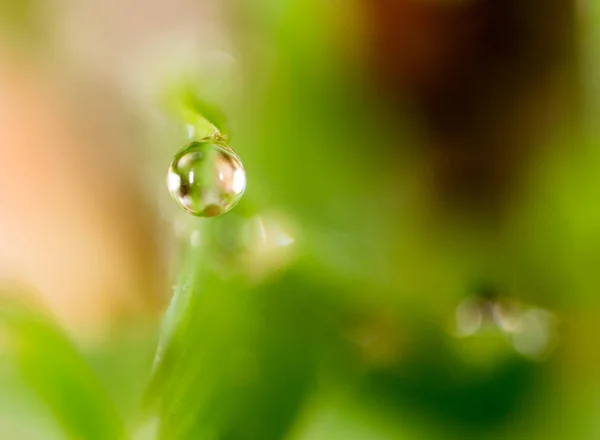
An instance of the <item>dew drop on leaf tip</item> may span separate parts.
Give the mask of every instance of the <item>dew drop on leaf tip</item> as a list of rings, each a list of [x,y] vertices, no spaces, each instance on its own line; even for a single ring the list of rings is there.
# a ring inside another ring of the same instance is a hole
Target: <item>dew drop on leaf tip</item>
[[[246,176],[244,168],[239,157],[224,141],[222,137],[214,137],[191,142],[174,156],[168,171],[167,184],[170,193],[177,205],[190,214],[201,217],[213,217],[221,215],[231,210],[240,200],[245,190],[246,184]]]

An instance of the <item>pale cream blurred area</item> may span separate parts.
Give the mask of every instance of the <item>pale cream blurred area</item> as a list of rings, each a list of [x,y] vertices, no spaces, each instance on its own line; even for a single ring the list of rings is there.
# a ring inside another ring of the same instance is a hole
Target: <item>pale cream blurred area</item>
[[[0,207],[0,277],[13,283],[22,284],[39,295],[45,304],[60,321],[78,335],[102,332],[114,319],[155,308],[159,304],[163,282],[155,234],[157,225],[152,207],[142,203],[140,192],[128,166],[123,163],[115,163],[114,144],[107,147],[106,143],[119,142],[121,148],[126,148],[127,136],[117,139],[117,134],[83,127],[76,118],[75,107],[34,64],[4,55],[0,71]]]
[[[45,21],[47,26],[23,45],[25,31],[15,38],[9,32],[0,34],[0,284],[22,286],[42,303],[72,335],[81,340],[97,339],[121,322],[155,321],[168,300],[167,265],[165,248],[171,233],[170,214],[161,213],[160,204],[168,159],[179,147],[160,149],[156,142],[149,141],[146,113],[153,114],[154,109],[141,109],[160,85],[152,83],[168,60],[164,59],[169,45],[198,48],[197,42],[218,40],[218,31],[200,27],[201,21],[216,23],[209,1],[112,1],[45,2],[42,17],[24,17],[21,28],[34,27]],[[181,49],[179,59],[194,55]]]

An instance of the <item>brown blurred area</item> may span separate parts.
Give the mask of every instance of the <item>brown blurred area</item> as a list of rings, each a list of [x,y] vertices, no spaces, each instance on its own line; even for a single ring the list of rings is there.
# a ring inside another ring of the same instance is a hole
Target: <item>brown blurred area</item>
[[[520,171],[528,166],[547,127],[568,119],[573,120],[576,103],[575,2],[571,0],[538,0],[525,2],[518,0],[374,0],[363,2],[366,20],[369,62],[383,99],[394,109],[409,104],[421,116],[431,167],[431,184],[442,206],[468,207],[480,212],[498,214],[518,182]]]

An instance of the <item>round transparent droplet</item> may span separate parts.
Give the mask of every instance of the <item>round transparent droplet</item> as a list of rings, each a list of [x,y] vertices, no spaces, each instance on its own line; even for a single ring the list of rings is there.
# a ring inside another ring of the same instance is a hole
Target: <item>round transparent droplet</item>
[[[186,211],[195,216],[210,217],[222,215],[232,209],[242,197],[246,184],[246,177],[244,168],[237,154],[223,142],[212,138],[193,142],[176,154],[169,168],[167,182],[170,193],[177,204]]]

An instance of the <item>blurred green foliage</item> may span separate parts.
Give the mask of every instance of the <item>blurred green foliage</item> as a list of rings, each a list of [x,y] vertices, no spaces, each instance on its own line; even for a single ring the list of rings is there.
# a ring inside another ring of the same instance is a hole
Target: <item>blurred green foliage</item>
[[[49,319],[17,301],[3,301],[0,321],[6,340],[6,352],[17,362],[24,380],[51,409],[60,424],[69,438],[104,439],[110,438],[119,439],[126,438],[124,427],[106,390],[87,363],[65,336],[61,330],[50,323]]]
[[[36,313],[6,304],[1,319],[9,335],[8,356],[17,364],[25,382],[51,410],[67,437],[86,439],[143,438],[135,431],[145,418],[150,421],[149,438],[219,440],[324,440],[560,438],[595,439],[600,432],[592,416],[600,403],[597,379],[584,398],[567,349],[560,345],[547,359],[532,359],[516,351],[509,337],[498,329],[466,339],[456,338],[451,329],[456,306],[466,297],[476,295],[480,279],[523,302],[552,310],[565,322],[565,339],[582,336],[593,350],[593,335],[578,333],[571,320],[581,308],[596,308],[597,271],[600,210],[595,202],[600,164],[596,133],[573,134],[569,129],[550,137],[558,146],[578,144],[582,154],[571,156],[562,149],[541,159],[539,169],[531,171],[531,189],[515,207],[509,225],[500,237],[471,223],[442,218],[424,221],[414,189],[423,160],[408,146],[419,140],[407,121],[394,121],[339,53],[330,24],[340,12],[319,1],[284,0],[264,2],[236,2],[237,14],[249,16],[239,38],[252,34],[252,41],[239,41],[246,94],[230,117],[236,130],[232,143],[244,161],[248,176],[248,193],[234,212],[220,219],[194,222],[191,233],[200,236],[200,245],[189,244],[182,254],[174,297],[163,324],[153,369],[146,336],[133,346],[112,340],[107,351],[81,354],[56,327]],[[585,73],[596,72],[586,83],[592,121],[600,98],[597,87],[600,8],[592,1],[584,43],[588,49]],[[186,91],[186,103],[221,128],[225,121],[222,113]],[[268,44],[268,53],[255,54],[252,45]],[[285,225],[290,229],[286,242],[278,234]]]
[[[18,44],[20,49],[25,48],[33,42],[38,42],[40,39],[48,37],[46,25],[44,18],[47,14],[46,5],[46,1],[24,0],[0,0],[0,38],[3,40],[9,40],[14,44]]]

